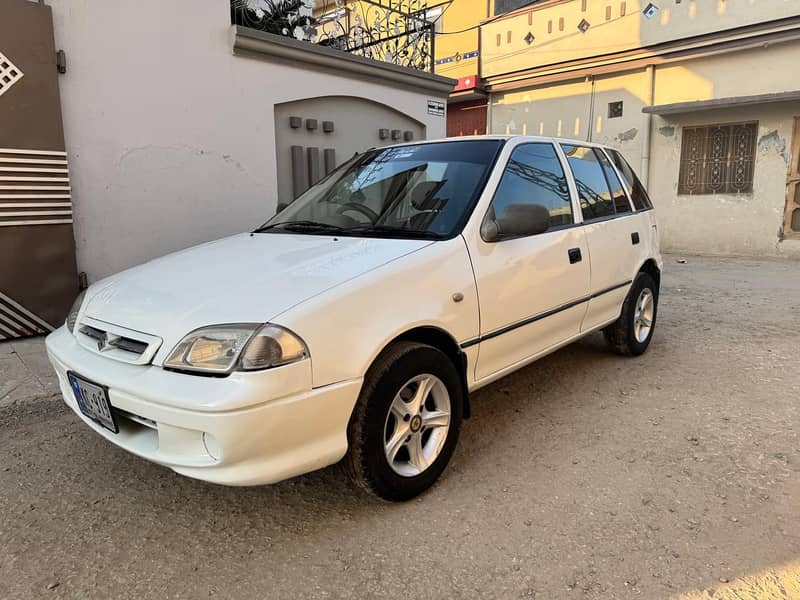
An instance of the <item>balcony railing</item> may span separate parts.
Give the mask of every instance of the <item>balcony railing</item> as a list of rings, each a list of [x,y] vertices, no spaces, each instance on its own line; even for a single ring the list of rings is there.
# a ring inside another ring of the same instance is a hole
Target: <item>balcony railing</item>
[[[317,44],[373,59],[418,70],[433,72],[435,24],[425,18],[427,5],[424,0],[354,0],[348,4],[335,0],[329,5],[317,6],[312,5],[313,0],[231,0],[231,19],[234,24]]]

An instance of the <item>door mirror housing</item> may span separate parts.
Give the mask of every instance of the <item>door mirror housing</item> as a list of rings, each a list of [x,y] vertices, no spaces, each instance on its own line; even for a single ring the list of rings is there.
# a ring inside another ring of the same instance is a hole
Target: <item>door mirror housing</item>
[[[538,204],[524,204],[518,203],[507,205],[498,218],[485,220],[481,228],[481,235],[485,242],[495,242],[508,238],[530,236],[546,232],[550,226],[550,212],[545,206]]]

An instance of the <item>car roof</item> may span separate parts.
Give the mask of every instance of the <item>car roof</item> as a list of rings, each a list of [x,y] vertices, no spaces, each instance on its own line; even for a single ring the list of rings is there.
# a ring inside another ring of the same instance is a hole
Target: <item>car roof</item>
[[[517,140],[531,142],[541,142],[570,144],[595,147],[610,147],[609,145],[581,140],[557,137],[517,135],[504,135],[486,134],[484,135],[460,136],[426,140],[418,140],[390,146],[383,146],[381,149],[414,145],[442,143],[443,142],[463,142],[481,140],[500,140],[504,141]]]

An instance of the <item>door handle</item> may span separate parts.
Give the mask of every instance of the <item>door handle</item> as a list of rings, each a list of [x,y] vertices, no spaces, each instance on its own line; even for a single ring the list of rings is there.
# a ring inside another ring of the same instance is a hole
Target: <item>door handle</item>
[[[570,264],[574,264],[582,260],[581,248],[573,248],[568,250],[568,253]]]
[[[633,232],[631,235],[631,240],[633,245],[636,245],[640,243],[640,237],[638,232]]]

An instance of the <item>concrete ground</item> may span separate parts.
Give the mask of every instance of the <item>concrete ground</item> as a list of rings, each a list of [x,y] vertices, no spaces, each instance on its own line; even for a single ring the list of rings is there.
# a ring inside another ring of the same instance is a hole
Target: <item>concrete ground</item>
[[[629,360],[608,353],[599,334],[583,340],[473,395],[473,417],[465,425],[458,450],[443,479],[425,496],[405,504],[386,504],[362,496],[344,481],[335,467],[269,487],[233,490],[189,480],[129,455],[100,439],[53,397],[53,384],[38,341],[0,345],[0,598],[358,598],[385,597],[454,598],[710,598],[800,598],[800,462],[798,377],[800,353],[800,263],[689,257],[685,265],[668,256],[656,336],[647,355]]]
[[[44,345],[44,337],[0,342],[0,410],[15,403],[55,396],[59,391],[56,377],[46,357]]]

